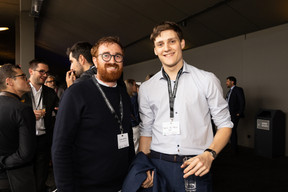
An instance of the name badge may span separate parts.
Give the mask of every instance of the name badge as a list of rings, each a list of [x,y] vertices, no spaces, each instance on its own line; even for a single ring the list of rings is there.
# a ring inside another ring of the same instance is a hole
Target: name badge
[[[163,122],[162,124],[163,130],[163,134],[164,136],[171,135],[179,135],[180,133],[180,129],[179,122],[177,121],[172,121],[168,122]]]
[[[128,133],[123,133],[125,134],[119,134],[117,135],[118,145],[118,149],[123,149],[121,148],[129,147],[129,144]]]

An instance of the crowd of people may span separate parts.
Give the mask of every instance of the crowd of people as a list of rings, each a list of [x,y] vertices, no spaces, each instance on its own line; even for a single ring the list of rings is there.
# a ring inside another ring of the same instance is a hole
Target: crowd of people
[[[158,73],[148,75],[139,88],[134,79],[122,79],[124,55],[124,49],[118,37],[107,36],[100,39],[93,45],[87,42],[78,42],[66,50],[71,64],[70,69],[66,74],[66,90],[58,86],[56,77],[49,73],[49,65],[45,60],[35,59],[29,63],[29,80],[18,65],[4,64],[0,68],[0,191],[6,187],[9,192],[45,192],[49,190],[46,183],[49,172],[49,167],[53,167],[56,190],[60,192],[131,192],[142,191],[185,192],[184,179],[195,174],[198,192],[212,192],[212,177],[210,171],[213,161],[229,141],[233,125],[237,126],[239,119],[243,114],[245,102],[244,91],[236,86],[236,79],[227,78],[227,86],[243,98],[240,109],[236,107],[235,116],[230,117],[228,102],[234,97],[229,93],[225,101],[219,79],[213,74],[197,68],[185,62],[181,53],[186,44],[181,29],[176,23],[167,21],[154,27],[150,38],[154,46],[154,51],[163,65]],[[212,121],[218,130],[213,135]]]

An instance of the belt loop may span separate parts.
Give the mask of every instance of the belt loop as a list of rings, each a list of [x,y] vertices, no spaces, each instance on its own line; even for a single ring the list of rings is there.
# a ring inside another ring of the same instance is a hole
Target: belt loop
[[[174,162],[178,161],[177,160],[177,156],[175,154],[174,156]]]

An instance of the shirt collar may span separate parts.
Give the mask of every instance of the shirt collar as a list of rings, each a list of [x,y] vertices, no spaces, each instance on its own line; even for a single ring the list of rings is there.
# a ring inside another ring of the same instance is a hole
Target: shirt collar
[[[42,92],[42,86],[43,88],[42,84],[39,90],[38,89],[38,92],[31,82],[29,82],[31,88],[33,92],[33,93],[37,93]]]

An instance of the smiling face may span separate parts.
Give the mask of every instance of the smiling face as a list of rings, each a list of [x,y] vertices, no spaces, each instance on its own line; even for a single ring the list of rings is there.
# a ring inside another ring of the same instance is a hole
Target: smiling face
[[[177,66],[183,65],[182,50],[185,46],[185,42],[184,39],[180,41],[179,37],[178,37],[176,32],[172,30],[165,30],[160,33],[160,35],[155,38],[154,45],[154,51],[155,55],[157,55],[162,64],[164,68],[171,68]]]
[[[94,63],[97,68],[97,78],[105,83],[116,83],[117,81],[121,76],[123,68],[123,61],[121,62],[116,62],[114,56],[112,56],[110,61],[107,62],[102,59],[102,55],[106,53],[108,53],[111,55],[116,55],[118,54],[123,55],[123,52],[121,48],[118,44],[114,43],[104,43],[99,46],[98,51],[98,55],[92,58]]]
[[[34,69],[29,68],[31,69],[29,69],[30,79],[30,80],[34,87],[35,86],[40,86],[44,84],[47,78],[49,69],[48,65],[47,65],[43,63],[38,63],[37,67]]]

